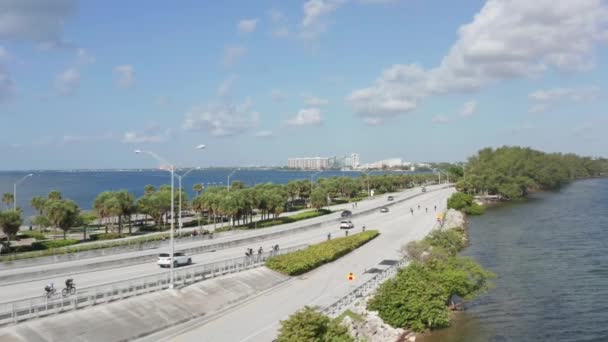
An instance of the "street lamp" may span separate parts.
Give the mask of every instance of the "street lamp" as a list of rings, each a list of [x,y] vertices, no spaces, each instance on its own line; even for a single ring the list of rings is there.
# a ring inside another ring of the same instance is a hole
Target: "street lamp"
[[[374,172],[379,171],[377,170],[368,170],[368,171],[363,173],[366,175],[367,185],[367,189],[368,197],[371,197],[370,189],[369,176],[371,174]]]
[[[171,226],[170,235],[171,258],[170,271],[170,288],[173,289],[174,287],[174,253],[175,249],[174,232],[174,221],[175,217],[174,208],[174,182],[175,166],[172,164],[167,162],[162,158],[153,152],[149,151],[135,150],[134,152],[137,154],[147,154],[151,156],[161,163],[165,164],[169,166],[169,171],[171,175]],[[205,148],[205,145],[199,145],[195,148],[200,149]]]
[[[235,169],[227,176],[227,191],[230,191],[230,185],[231,185],[230,181],[230,177],[235,173],[241,169],[239,168]]]
[[[17,207],[17,185],[33,175],[31,173],[23,177],[15,183],[14,184],[13,203],[13,210],[16,211]]]
[[[195,170],[199,170],[202,168],[198,167],[195,167],[190,169],[182,175],[177,175],[178,181],[179,202],[178,207],[178,219],[179,225],[178,232],[181,236],[183,226],[182,215],[182,179],[186,177],[189,173]]]

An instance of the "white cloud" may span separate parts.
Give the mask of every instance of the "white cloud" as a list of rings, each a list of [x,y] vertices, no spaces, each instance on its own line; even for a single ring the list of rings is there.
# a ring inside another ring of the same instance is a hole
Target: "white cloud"
[[[269,138],[273,136],[273,132],[268,130],[263,130],[265,131],[260,131],[256,132],[255,136],[259,138]]]
[[[392,3],[400,1],[401,0],[359,0],[360,3],[365,4],[383,4]]]
[[[186,114],[182,127],[187,130],[198,131],[207,131],[213,136],[232,136],[243,132],[256,126],[259,121],[259,113],[251,111],[251,102],[248,98],[243,104],[236,105],[228,103],[213,105],[199,106],[194,108]]]
[[[457,114],[463,117],[469,117],[473,115],[476,111],[477,107],[477,102],[473,100],[472,100],[465,103],[459,113]]]
[[[272,23],[274,24],[274,28],[272,30],[272,35],[276,37],[283,38],[289,36],[290,32],[287,26],[287,18],[282,11],[275,8],[273,8],[267,11]]]
[[[80,80],[81,78],[79,70],[73,67],[67,69],[56,77],[55,84],[56,88],[61,94],[68,95],[72,94],[76,91],[80,84]]]
[[[78,48],[77,51],[78,64],[85,65],[87,65],[94,64],[96,60],[95,57],[90,54],[89,54],[87,50],[83,48]]]
[[[244,46],[230,46],[225,49],[223,60],[223,64],[226,66],[231,66],[244,56],[245,56],[247,52],[247,48]]]
[[[432,121],[433,123],[442,124],[447,123],[451,120],[446,116],[442,115],[438,115],[434,117],[433,117]]]
[[[257,17],[256,19],[246,19],[240,20],[237,26],[238,31],[243,34],[252,33],[256,28],[258,21]]]
[[[14,87],[12,79],[7,71],[0,65],[0,103],[9,99],[12,95],[14,91]]]
[[[272,33],[273,36],[281,38],[288,37],[290,33],[288,28],[286,27],[280,27],[273,30]]]
[[[575,88],[562,88],[558,87],[544,90],[538,90],[529,94],[529,99],[535,103],[529,109],[529,113],[538,113],[546,111],[550,106],[560,102],[569,101],[581,102],[593,100],[599,96],[601,90],[597,87]]]
[[[219,97],[225,97],[231,93],[233,85],[237,78],[237,76],[235,75],[230,75],[230,76],[223,80],[219,87],[218,88],[217,92]]]
[[[353,91],[347,98],[357,113],[364,118],[399,115],[415,109],[419,101],[433,95],[478,90],[482,87],[504,80],[532,76],[550,69],[562,71],[586,70],[593,66],[595,44],[608,37],[608,10],[600,0],[539,0],[531,2],[527,0],[488,0],[471,23],[461,26],[458,32],[458,39],[436,68],[425,69],[417,65],[395,65],[385,70],[371,87]],[[400,106],[386,106],[387,102],[400,103]]]
[[[271,92],[271,98],[276,102],[280,102],[284,100],[285,99],[285,95],[284,94],[281,90],[277,89],[273,89]]]
[[[132,65],[121,65],[114,68],[114,73],[118,78],[117,80],[120,87],[126,88],[130,87],[134,85],[135,81],[134,69]]]
[[[295,117],[286,121],[286,125],[297,126],[318,126],[322,124],[321,112],[319,108],[313,108],[308,108],[302,109],[297,113]]]
[[[160,143],[168,141],[173,135],[173,130],[169,128],[162,130],[157,126],[155,125],[150,127],[143,131],[139,131],[133,130],[125,132],[122,139],[122,143]]]
[[[77,4],[77,0],[58,0],[48,1],[26,0],[4,0],[0,2],[0,40],[29,41],[40,43],[52,44],[57,46],[65,44],[62,37],[65,24],[72,15],[76,12]]]
[[[347,0],[308,0],[303,5],[304,16],[301,23],[301,34],[304,39],[314,39],[327,30],[327,17],[333,12],[343,5]]]
[[[306,103],[308,106],[315,107],[325,106],[325,105],[329,104],[329,100],[315,97],[309,97],[306,101]]]

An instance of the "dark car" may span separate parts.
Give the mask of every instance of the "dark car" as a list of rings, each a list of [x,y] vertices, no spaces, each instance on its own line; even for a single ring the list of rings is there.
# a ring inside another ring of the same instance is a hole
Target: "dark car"
[[[422,190],[423,193],[426,192],[426,187],[423,187]]]
[[[387,199],[389,201],[393,201],[394,199],[394,197],[392,196],[388,196]]]
[[[352,216],[352,212],[348,210],[344,210],[341,214],[341,217],[346,218],[346,217],[350,217]]]

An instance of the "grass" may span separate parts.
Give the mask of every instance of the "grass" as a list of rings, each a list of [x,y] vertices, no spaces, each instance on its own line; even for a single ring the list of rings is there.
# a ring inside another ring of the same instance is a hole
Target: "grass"
[[[370,230],[360,233],[351,235],[347,237],[337,238],[316,244],[310,246],[306,249],[269,258],[266,262],[267,267],[281,273],[293,276],[302,274],[312,270],[322,265],[333,261],[345,255],[373,239],[379,235],[378,230]]]

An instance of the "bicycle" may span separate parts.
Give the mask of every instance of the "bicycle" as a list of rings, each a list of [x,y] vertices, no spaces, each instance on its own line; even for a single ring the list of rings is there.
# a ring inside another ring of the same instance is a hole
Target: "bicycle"
[[[76,293],[76,289],[75,285],[72,285],[72,286],[62,289],[62,296],[65,297],[66,297],[70,295],[74,295]]]
[[[45,289],[45,293],[44,291],[43,297],[46,297],[48,299],[54,296],[57,292],[57,291],[54,287],[49,289],[48,287],[46,288]]]

